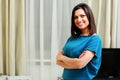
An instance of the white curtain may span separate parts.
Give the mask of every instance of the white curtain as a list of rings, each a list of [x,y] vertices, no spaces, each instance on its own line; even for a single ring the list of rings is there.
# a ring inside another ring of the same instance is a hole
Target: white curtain
[[[85,2],[90,5],[92,9],[94,14],[97,27],[98,34],[100,34],[103,39],[103,46],[106,47],[116,47],[116,16],[113,16],[117,14],[117,0],[113,1],[115,0],[26,0],[26,24],[26,43],[27,63],[27,73],[33,76],[33,80],[57,80],[57,77],[62,75],[62,68],[56,65],[55,60],[56,55],[58,50],[62,49],[62,48],[65,43],[67,39],[70,35],[71,23],[71,14],[73,7],[77,4],[81,2]]]
[[[89,0],[87,1],[88,3],[91,7],[93,11],[95,18],[97,29],[98,34],[100,34],[103,40],[103,47],[106,48],[116,48],[117,46],[116,40],[117,38],[116,39],[117,32],[116,34],[117,26],[117,4],[118,0]]]
[[[5,75],[24,75],[25,73],[25,61],[26,63],[25,56],[25,26],[24,22],[25,24],[24,8],[25,10],[24,5],[24,0],[0,0],[0,74]]]
[[[120,11],[120,7],[119,3],[120,5],[120,0],[118,0],[118,1],[117,5],[118,3],[117,12],[119,14],[115,15],[117,16],[117,31],[116,29],[117,35],[116,34],[117,37],[117,48],[120,48],[120,35],[119,37],[120,31],[120,14],[119,16]]]

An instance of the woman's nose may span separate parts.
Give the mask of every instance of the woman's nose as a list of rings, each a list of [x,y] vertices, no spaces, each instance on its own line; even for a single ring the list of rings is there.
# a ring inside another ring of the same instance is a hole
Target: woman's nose
[[[78,21],[81,21],[83,19],[80,17],[78,17]]]

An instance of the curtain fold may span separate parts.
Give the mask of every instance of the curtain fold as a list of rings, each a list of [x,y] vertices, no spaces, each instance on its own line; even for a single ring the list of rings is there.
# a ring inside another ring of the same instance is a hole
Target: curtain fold
[[[8,38],[8,44],[5,45],[8,46],[8,56],[7,54],[8,58],[7,62],[9,63],[7,63],[8,65],[8,71],[6,71],[6,73],[11,75],[15,75],[15,41],[16,43],[15,38],[16,38],[15,34],[16,36],[15,31],[15,27],[16,29],[15,24],[15,3],[14,2],[16,1],[13,0],[9,1],[8,2],[8,7],[5,8],[8,8],[8,26],[6,26],[8,30],[8,33],[6,37]]]
[[[110,48],[108,47],[110,47],[111,35],[110,37],[111,24],[111,0],[106,0],[106,4],[107,3],[105,7],[106,11],[105,14],[106,12],[105,17],[105,23],[106,21],[105,25],[105,29],[104,27],[105,31],[105,35],[104,37],[105,41],[104,39],[105,43],[104,47]]]
[[[120,0],[118,0],[117,3],[117,31],[116,29],[117,36],[116,34],[117,40],[116,39],[117,44],[117,48],[120,48],[120,35],[119,37],[120,31],[120,14],[119,16],[120,11],[120,7],[119,3],[120,5]]]
[[[25,15],[24,10],[25,12],[24,8],[25,10],[24,4],[24,0],[17,0],[17,5],[15,5],[19,7],[18,8],[16,12],[17,13],[16,22],[16,27],[17,25],[16,31],[16,35],[17,33],[16,38],[16,53],[15,51],[16,55],[15,57],[16,59],[16,73],[19,75],[24,75],[26,70],[25,67],[26,69],[26,64],[25,66],[26,62],[26,61],[25,57],[26,59],[25,54],[26,56],[25,49]]]
[[[40,61],[41,61],[40,65],[41,63],[40,68],[40,79],[43,80],[44,80],[45,75],[43,74],[45,74],[44,69],[45,71],[44,64],[44,54],[42,53],[46,52],[44,50],[44,7],[43,3],[44,5],[44,0],[40,0],[40,35],[39,33],[40,37]]]
[[[1,14],[2,10],[2,5],[1,7],[2,3],[1,0],[0,1],[0,75],[4,74],[3,73],[3,56],[2,52],[3,54],[2,45],[2,12]]]
[[[118,1],[116,0],[112,0],[112,15],[111,19],[112,17],[111,21],[112,19],[111,24],[112,22],[111,27],[112,25],[111,32],[111,47],[116,48],[117,46],[117,34],[118,36],[117,29],[117,21],[118,15],[117,17],[118,9],[117,11],[118,7],[117,9],[118,3],[117,5]]]
[[[54,80],[54,76],[57,76],[56,72],[57,74],[56,60],[56,55],[55,55],[58,51],[59,50],[58,47],[58,36],[56,35],[59,35],[55,32],[59,32],[57,31],[58,29],[57,25],[58,27],[57,13],[57,0],[53,0],[53,3],[52,10],[53,8],[52,13],[52,24],[51,37],[51,71],[55,71],[54,72],[51,76],[51,80]]]
[[[2,56],[2,58],[0,58],[0,73],[2,73],[4,75],[24,75],[25,73],[25,61],[26,63],[25,58],[25,32],[24,15],[24,0],[0,0],[1,4],[0,11],[1,9],[0,14],[0,24],[1,22],[0,27],[0,44],[1,42],[0,49],[0,56]]]

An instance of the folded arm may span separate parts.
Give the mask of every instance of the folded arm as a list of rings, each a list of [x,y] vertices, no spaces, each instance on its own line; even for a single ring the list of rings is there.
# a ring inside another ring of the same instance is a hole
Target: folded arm
[[[94,56],[94,52],[86,50],[86,51],[83,52],[79,57],[80,58],[70,58],[66,56],[62,55],[64,54],[63,51],[60,51],[57,55],[56,60],[57,58],[56,63],[62,67],[70,69],[80,69],[85,67],[90,61],[93,57]]]

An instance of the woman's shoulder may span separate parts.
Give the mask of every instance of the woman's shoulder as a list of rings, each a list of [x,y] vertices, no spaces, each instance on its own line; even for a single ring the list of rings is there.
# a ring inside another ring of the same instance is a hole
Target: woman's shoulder
[[[92,37],[92,39],[98,39],[102,40],[101,36],[98,34],[94,34],[90,37]]]
[[[92,35],[92,37],[97,37],[101,38],[101,36],[100,35],[95,33],[95,34]]]

